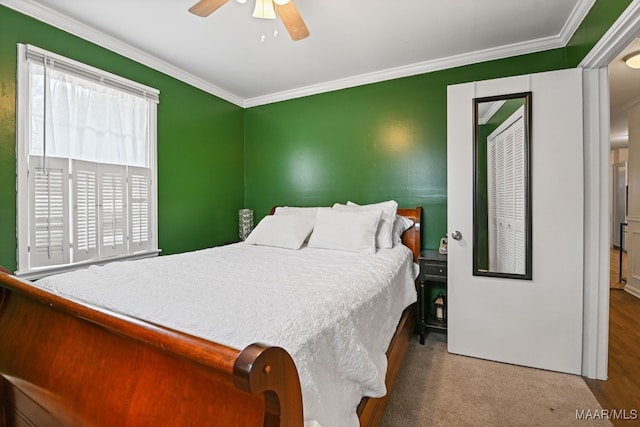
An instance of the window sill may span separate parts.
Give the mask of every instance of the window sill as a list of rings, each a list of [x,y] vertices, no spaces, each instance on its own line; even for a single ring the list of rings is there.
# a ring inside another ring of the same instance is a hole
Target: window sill
[[[102,265],[116,261],[124,261],[148,258],[157,256],[161,253],[161,249],[157,249],[128,255],[112,257],[111,258],[81,262],[69,265],[64,265],[34,269],[30,271],[16,271],[15,276],[28,280],[36,280],[48,276],[80,269],[95,265]]]

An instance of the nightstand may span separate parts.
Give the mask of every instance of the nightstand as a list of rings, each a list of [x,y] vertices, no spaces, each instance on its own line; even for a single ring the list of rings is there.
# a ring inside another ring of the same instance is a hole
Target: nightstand
[[[444,320],[438,320],[434,311],[433,304],[434,300],[440,292],[446,297],[447,285],[447,255],[434,250],[425,250],[420,253],[419,260],[420,271],[417,284],[418,300],[418,317],[417,326],[420,337],[420,343],[424,344],[426,334],[430,331],[437,331],[446,333],[447,328],[446,319],[446,304],[440,317],[444,317]]]

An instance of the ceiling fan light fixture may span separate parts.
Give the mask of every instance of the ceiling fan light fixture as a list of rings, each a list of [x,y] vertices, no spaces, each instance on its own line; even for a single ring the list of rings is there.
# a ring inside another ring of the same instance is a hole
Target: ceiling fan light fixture
[[[254,11],[252,16],[257,18],[268,19],[276,19],[275,12],[272,0],[256,0]]]
[[[244,4],[248,1],[246,0],[236,0],[237,2],[241,4]]]
[[[255,0],[255,7],[252,16],[258,18],[276,20],[276,5],[277,7],[277,15],[293,41],[298,41],[309,37],[309,31],[296,6],[294,0]],[[189,12],[195,15],[203,17],[208,16],[231,0],[200,0],[189,9]],[[248,0],[236,0],[240,3],[244,3]],[[274,32],[274,38],[277,33],[277,27]]]
[[[640,69],[640,51],[636,51],[624,57],[623,59],[627,66],[634,69]]]

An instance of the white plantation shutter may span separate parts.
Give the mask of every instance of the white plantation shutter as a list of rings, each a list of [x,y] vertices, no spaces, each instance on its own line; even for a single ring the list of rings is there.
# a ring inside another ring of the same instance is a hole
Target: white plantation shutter
[[[130,251],[135,252],[149,249],[151,237],[150,220],[150,204],[151,182],[148,169],[130,167],[129,177],[129,207],[130,229],[129,233],[130,239]]]
[[[40,158],[32,158],[33,166],[29,173],[30,201],[32,208],[30,218],[30,228],[29,249],[30,259],[32,263],[43,266],[55,265],[68,262],[69,258],[68,249],[69,245],[66,197],[67,199],[67,192],[68,161],[66,159],[48,158],[44,160]]]
[[[126,181],[126,167],[113,165],[101,165],[100,180],[100,212],[101,234],[100,244],[102,255],[109,257],[119,255],[126,252],[125,230],[126,230],[126,205],[125,201]]]
[[[525,274],[525,229],[524,225],[525,215],[524,149],[524,107],[521,107],[488,137],[488,172],[489,244],[489,264],[491,270],[505,273],[520,274]]]
[[[92,162],[73,161],[73,196],[75,212],[74,231],[74,262],[83,261],[95,258],[98,254],[98,197],[97,164]]]

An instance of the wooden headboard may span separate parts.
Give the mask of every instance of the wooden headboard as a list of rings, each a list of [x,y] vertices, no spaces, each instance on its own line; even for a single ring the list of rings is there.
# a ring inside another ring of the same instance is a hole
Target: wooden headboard
[[[397,213],[414,221],[414,226],[405,231],[402,237],[403,243],[412,250],[415,262],[418,262],[421,249],[421,228],[422,208],[418,206],[414,208],[398,208]]]
[[[418,206],[414,208],[398,208],[397,214],[401,215],[410,219],[414,222],[414,226],[405,231],[402,237],[403,243],[412,251],[415,262],[418,262],[421,249],[421,228],[422,208]],[[270,211],[270,215],[274,214],[277,206],[273,206]]]

